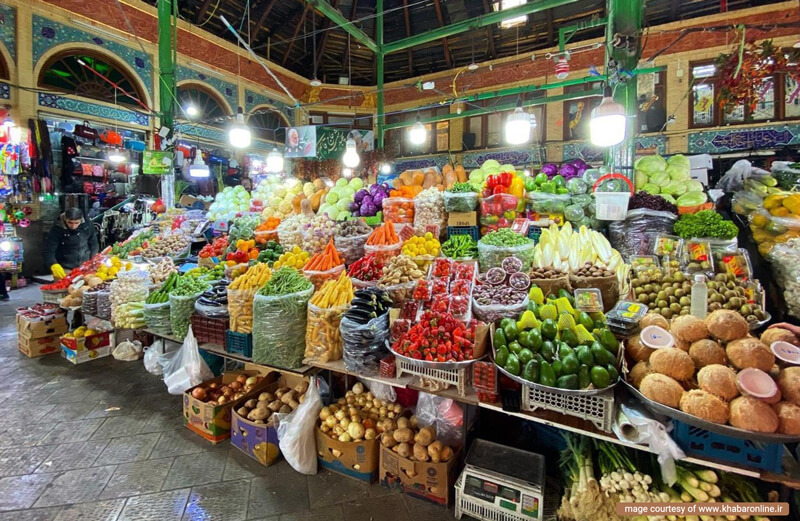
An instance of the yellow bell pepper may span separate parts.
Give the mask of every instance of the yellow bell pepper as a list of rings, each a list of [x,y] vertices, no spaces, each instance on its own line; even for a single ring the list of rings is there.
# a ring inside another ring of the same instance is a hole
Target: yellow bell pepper
[[[785,198],[782,202],[783,206],[789,210],[793,214],[800,215],[800,194],[794,194]]]
[[[523,180],[519,177],[515,176],[511,183],[509,188],[508,193],[520,199],[523,197],[524,189],[524,184]]]

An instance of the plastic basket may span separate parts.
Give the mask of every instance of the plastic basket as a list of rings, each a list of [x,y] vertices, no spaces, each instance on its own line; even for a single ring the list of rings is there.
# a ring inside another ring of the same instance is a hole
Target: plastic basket
[[[229,326],[229,320],[220,318],[207,318],[195,312],[191,318],[191,324],[194,335],[198,342],[212,344],[224,347],[226,346],[226,335],[225,333]]]
[[[731,464],[738,467],[743,466],[781,474],[784,445],[779,443],[766,443],[731,437],[710,432],[701,428],[691,426],[673,419],[673,427],[672,436],[675,442],[689,455],[711,459]]]
[[[604,220],[615,221],[624,220],[626,216],[631,195],[629,192],[595,192],[596,216],[597,220]]]
[[[476,226],[447,226],[447,238],[458,235],[468,235],[472,237],[476,243],[480,237],[479,232],[479,228]]]
[[[43,303],[59,304],[62,299],[67,295],[68,291],[66,289],[62,290],[41,290],[42,295]]]
[[[528,232],[527,237],[537,243],[539,242],[539,239],[542,233],[542,228],[535,226],[530,226],[528,230]]]
[[[468,381],[471,374],[471,368],[468,366],[455,369],[441,369],[415,366],[399,357],[395,357],[396,373],[398,379],[404,374],[409,374],[419,377],[421,387],[430,391],[437,392],[446,389],[452,385],[456,387],[459,396],[466,396],[466,391],[469,383]]]
[[[226,338],[225,349],[226,352],[232,354],[236,354],[246,358],[252,358],[253,343],[252,340],[252,334],[248,333],[240,333],[228,330],[225,333]]]
[[[577,395],[537,389],[530,387],[522,386],[522,410],[531,412],[538,409],[553,410],[563,414],[580,418],[590,421],[599,429],[606,432],[611,432],[614,418],[614,399],[613,388],[603,393],[591,395]]]

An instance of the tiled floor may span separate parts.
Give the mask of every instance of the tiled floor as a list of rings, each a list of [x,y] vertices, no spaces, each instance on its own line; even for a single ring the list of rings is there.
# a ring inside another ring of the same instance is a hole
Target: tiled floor
[[[141,362],[117,362],[110,357],[75,367],[55,354],[30,360],[18,352],[14,321],[15,307],[39,301],[40,291],[35,287],[12,292],[12,301],[0,303],[0,509],[0,521],[146,521],[216,520],[327,521],[420,521],[452,519],[452,511],[324,471],[314,476],[299,475],[283,460],[270,467],[260,466],[226,443],[214,446],[182,427],[180,398],[168,394],[162,380],[146,372]]]

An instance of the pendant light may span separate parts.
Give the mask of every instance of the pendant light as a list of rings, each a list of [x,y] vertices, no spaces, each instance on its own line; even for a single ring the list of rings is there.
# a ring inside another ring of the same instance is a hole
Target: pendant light
[[[568,76],[570,71],[570,67],[568,62],[569,54],[565,54],[565,55],[557,58],[555,65],[555,75],[557,79],[566,79]]]
[[[427,137],[427,130],[423,124],[422,124],[419,112],[416,117],[416,122],[410,129],[408,134],[409,140],[413,145],[421,145],[426,141]]]
[[[348,138],[346,142],[346,149],[342,159],[344,166],[348,168],[356,168],[360,162],[360,158],[357,152],[356,143],[353,138]]]
[[[123,154],[121,150],[117,148],[114,148],[109,150],[108,156],[108,160],[113,163],[123,163],[126,159],[125,155]]]
[[[269,173],[277,173],[283,171],[284,165],[284,158],[282,153],[274,146],[273,150],[268,153],[266,160],[266,171]]]
[[[318,79],[317,74],[317,55],[316,51],[317,47],[316,42],[316,24],[315,11],[312,10],[312,44],[313,72],[313,76],[310,82],[310,86],[314,87],[318,87],[322,85],[322,82]]]
[[[249,127],[245,124],[243,110],[241,106],[237,110],[236,119],[229,131],[229,143],[236,148],[245,148],[251,145],[251,133]]]
[[[604,96],[599,106],[595,108],[592,112],[590,123],[590,138],[593,145],[601,147],[607,147],[616,145],[620,143],[625,139],[627,123],[625,109],[622,105],[613,100],[610,87],[606,86],[604,90]]]
[[[529,141],[531,133],[531,115],[523,111],[521,96],[518,96],[516,107],[513,113],[508,116],[505,125],[505,138],[507,142],[512,145],[519,145]]]
[[[196,152],[196,156],[193,164],[189,166],[189,176],[195,178],[208,178],[210,175],[210,171],[209,167],[205,163],[203,159],[201,150],[198,148]]]

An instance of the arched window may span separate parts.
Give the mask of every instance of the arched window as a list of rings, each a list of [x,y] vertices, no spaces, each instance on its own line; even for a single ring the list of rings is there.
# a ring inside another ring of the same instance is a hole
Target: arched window
[[[10,80],[9,69],[1,53],[0,55],[0,80]]]
[[[249,117],[247,123],[253,133],[260,139],[277,143],[285,143],[285,133],[287,122],[280,116],[278,112],[267,107],[262,107],[254,110]]]
[[[191,106],[197,111],[195,115],[189,114],[192,120],[201,122],[214,127],[223,128],[229,123],[229,115],[222,103],[214,93],[199,86],[194,84],[186,84],[177,87],[177,96],[180,104],[183,110],[179,111],[180,117],[186,117],[186,112]]]
[[[99,54],[94,54],[85,50],[76,50],[58,54],[50,58],[43,68],[39,76],[38,83],[39,87],[62,92],[109,103],[115,103],[141,110],[141,106],[132,97],[136,97],[144,103],[145,97],[138,84],[129,73],[106,57]],[[113,87],[112,82],[118,85],[122,91]],[[121,92],[126,91],[130,96]]]

